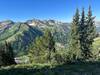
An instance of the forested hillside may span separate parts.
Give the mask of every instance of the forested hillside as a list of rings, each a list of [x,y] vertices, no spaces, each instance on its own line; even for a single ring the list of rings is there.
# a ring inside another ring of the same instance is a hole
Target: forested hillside
[[[28,49],[28,47],[32,41],[34,41],[37,36],[39,36],[43,35],[43,31],[47,28],[49,28],[54,36],[55,41],[64,45],[65,43],[66,45],[67,40],[66,36],[69,34],[67,34],[69,31],[69,26],[70,24],[59,22],[53,20],[39,21],[41,20],[32,19],[34,20],[29,20],[25,22],[14,22],[10,20],[2,21],[0,24],[0,42],[6,42],[4,41],[10,42],[12,43],[12,47],[14,48],[15,55],[17,52],[17,56],[18,55],[26,54]]]

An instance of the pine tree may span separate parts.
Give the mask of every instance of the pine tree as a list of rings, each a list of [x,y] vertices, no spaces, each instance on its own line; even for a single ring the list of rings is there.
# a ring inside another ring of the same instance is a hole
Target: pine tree
[[[5,58],[5,64],[9,65],[16,64],[14,58],[14,54],[12,46],[11,48],[11,43],[7,42],[5,42],[5,50],[6,48],[5,53],[6,56],[4,56]]]
[[[91,54],[92,47],[93,41],[94,43],[94,39],[96,36],[96,32],[95,28],[96,28],[94,24],[94,17],[92,17],[92,14],[91,7],[89,7],[88,15],[86,19],[86,23],[85,32],[84,31],[85,35],[85,40],[84,38],[85,42],[84,40],[85,44],[85,46],[83,52],[84,56],[86,59],[90,57],[91,57],[92,53]]]
[[[47,59],[45,57],[46,51],[45,53],[46,49],[43,45],[43,41],[42,37],[37,37],[35,41],[36,42],[31,43],[34,45],[31,45],[29,53],[30,62],[33,63],[31,62],[38,63],[44,63],[45,61],[43,60]]]
[[[53,39],[53,37],[50,31],[49,30],[45,30],[44,35],[40,37],[37,37],[35,41],[36,42],[32,42],[34,43],[33,47],[32,45],[29,52],[30,60],[32,62],[43,63],[50,62],[52,58],[51,59],[52,51],[54,54],[55,50],[55,43]]]
[[[5,44],[0,44],[0,65],[5,65],[3,66],[9,65],[16,64],[14,58],[13,48],[12,48],[10,43],[5,42]]]
[[[80,44],[79,31],[79,24],[80,26],[79,17],[79,10],[77,8],[75,16],[73,17],[73,21],[71,27],[70,35],[69,46],[69,50],[68,55],[69,53],[69,59],[72,60],[76,60],[80,58],[81,54],[80,50],[81,52],[80,48]]]
[[[47,58],[48,62],[51,62],[52,58],[52,54],[55,53],[55,42],[52,34],[50,30],[48,29],[46,29],[44,34],[46,34],[42,37],[45,38],[44,41],[44,45],[47,49],[48,55],[47,53]]]
[[[83,8],[81,16],[82,16],[80,22],[79,30],[80,34],[79,32],[80,36],[80,46],[82,53],[81,53],[84,58],[85,55],[84,54],[86,50],[87,42],[86,44],[87,33],[86,35],[87,31],[86,20],[84,9],[85,8]]]
[[[3,59],[2,55],[3,57],[4,51],[4,46],[1,42],[0,45],[0,66],[2,66],[4,64],[2,60]]]

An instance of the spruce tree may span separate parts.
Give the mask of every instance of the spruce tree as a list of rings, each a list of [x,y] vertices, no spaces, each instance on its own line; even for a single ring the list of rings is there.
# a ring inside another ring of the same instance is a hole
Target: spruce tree
[[[81,55],[80,44],[79,31],[79,27],[80,23],[79,18],[79,10],[77,8],[75,16],[74,15],[71,27],[70,35],[69,46],[69,50],[68,55],[69,53],[69,59],[71,60],[75,60],[79,59]]]
[[[2,66],[4,64],[2,60],[3,60],[4,48],[4,46],[1,42],[0,45],[0,66]]]
[[[0,48],[0,62],[1,64],[0,65],[4,65],[3,66],[16,64],[14,58],[13,48],[12,48],[10,43],[5,42],[5,44],[0,44],[1,45]],[[1,46],[2,46],[2,47],[1,48]]]
[[[96,32],[95,27],[96,29],[94,21],[94,17],[92,17],[92,13],[90,5],[89,7],[88,15],[86,19],[86,24],[85,31],[86,29],[85,33],[85,37],[87,37],[83,40],[85,40],[85,45],[86,43],[83,53],[85,58],[87,58],[91,57],[92,53],[91,51],[92,49],[92,45],[94,41],[94,39],[96,36]]]
[[[9,64],[7,65],[17,64],[15,62],[13,49],[11,45],[11,43],[7,42],[5,42],[6,49],[6,53],[5,51],[7,57],[6,58],[6,62]]]
[[[86,50],[87,42],[86,44],[87,33],[86,35],[87,31],[86,20],[84,9],[84,7],[82,11],[80,23],[79,30],[80,34],[79,32],[80,36],[80,46],[82,53],[81,53],[84,58],[85,55],[84,54]]]

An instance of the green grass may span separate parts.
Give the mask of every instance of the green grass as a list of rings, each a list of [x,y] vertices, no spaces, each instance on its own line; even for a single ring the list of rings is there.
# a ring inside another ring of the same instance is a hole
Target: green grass
[[[97,55],[100,50],[100,37],[99,37],[95,39],[94,38],[93,49],[93,54]]]
[[[89,62],[85,63],[79,63],[67,64],[57,65],[43,64],[28,64],[24,65],[26,64],[20,65],[18,65],[14,66],[14,65],[6,67],[2,67],[0,70],[0,75],[100,75],[100,63],[98,62],[93,62],[95,63]]]

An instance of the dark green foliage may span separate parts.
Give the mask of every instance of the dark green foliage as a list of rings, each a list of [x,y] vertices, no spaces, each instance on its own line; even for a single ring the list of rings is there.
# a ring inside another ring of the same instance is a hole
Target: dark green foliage
[[[47,60],[50,61],[51,61],[52,57],[51,58],[52,54],[50,53],[55,53],[55,42],[51,33],[50,30],[45,30],[44,37],[43,35],[44,41],[44,47],[45,45],[47,52],[48,50]]]
[[[83,8],[81,16],[82,16],[80,22],[80,26],[79,30],[80,34],[80,46],[82,53],[83,58],[85,55],[85,53],[87,49],[86,50],[87,42],[86,44],[87,40],[86,40],[88,35],[87,32],[86,17],[85,16],[84,8]]]
[[[3,59],[5,63],[5,65],[10,65],[15,64],[14,56],[13,49],[14,48],[12,48],[10,43],[5,42],[5,54],[3,58]]]
[[[79,13],[78,8],[75,15],[76,16],[74,16],[71,28],[69,44],[69,55],[71,55],[70,58],[72,60],[71,58],[75,59],[80,58],[78,59],[82,58],[87,59],[91,57],[92,55],[92,47],[94,40],[94,39],[96,36],[95,28],[94,21],[94,17],[92,17],[92,12],[90,6],[89,8],[88,15],[89,16],[85,17],[84,7],[82,11],[81,19],[79,19]]]
[[[0,48],[0,57],[1,57],[0,61],[0,65],[7,66],[5,65],[9,65],[16,64],[14,59],[13,48],[12,48],[10,43],[5,42],[5,44],[3,46],[1,43]]]
[[[46,61],[43,61],[47,58],[45,58],[46,56],[45,52],[46,54],[45,50],[46,51],[44,46],[43,45],[43,41],[41,37],[37,37],[34,43],[34,45],[31,45],[29,52],[30,63],[31,62],[40,63],[44,63]]]
[[[76,59],[80,58],[81,53],[80,46],[79,33],[79,24],[80,26],[79,17],[79,10],[77,8],[75,16],[73,17],[73,21],[71,27],[70,36],[69,34],[70,38],[69,43],[69,48],[68,55],[70,60],[78,60]]]
[[[2,62],[4,51],[4,47],[0,42],[0,66],[3,65],[3,60]]]
[[[27,66],[29,65],[26,66],[25,64],[24,66],[20,65],[19,67],[15,66],[10,66],[9,68],[5,67],[1,69],[0,70],[0,75],[100,75],[100,62],[96,62],[92,63],[93,62],[89,62],[85,63],[77,63],[69,64],[55,65],[57,66],[53,65],[42,65],[44,64],[40,65],[35,65],[37,64],[33,65],[29,66],[31,65]]]
[[[94,41],[95,36],[96,38],[96,33],[95,28],[96,28],[94,24],[94,17],[92,17],[92,12],[90,6],[89,8],[88,15],[85,19],[84,9],[82,12],[82,16],[80,26],[80,41],[82,53],[82,56],[86,59],[92,56],[91,49],[92,51],[92,45]]]
[[[94,43],[94,39],[96,36],[96,30],[94,29],[96,29],[94,21],[94,17],[92,17],[92,14],[91,7],[89,7],[88,15],[86,23],[87,25],[87,37],[86,42],[87,40],[86,45],[87,43],[87,49],[85,57],[86,55],[87,57],[87,53],[89,56],[89,51],[91,54],[92,47],[93,41]]]
[[[44,63],[51,62],[52,58],[53,59],[52,55],[53,56],[55,52],[55,43],[53,39],[53,37],[50,31],[49,30],[45,30],[44,35],[40,37],[37,37],[35,41],[34,46],[33,44],[30,48],[29,54],[30,60],[31,62]]]

